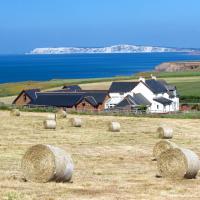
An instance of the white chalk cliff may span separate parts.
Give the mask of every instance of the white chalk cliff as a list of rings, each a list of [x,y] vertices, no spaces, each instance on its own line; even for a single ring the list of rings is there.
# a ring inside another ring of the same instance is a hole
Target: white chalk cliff
[[[29,54],[65,54],[84,53],[145,53],[164,52],[192,52],[195,50],[187,49],[170,48],[160,47],[146,46],[126,45],[114,45],[116,46],[93,48],[86,48],[68,47],[48,48],[36,48],[32,50]]]

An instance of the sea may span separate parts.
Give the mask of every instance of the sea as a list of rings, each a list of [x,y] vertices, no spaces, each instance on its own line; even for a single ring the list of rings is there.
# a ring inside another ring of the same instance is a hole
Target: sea
[[[56,79],[74,79],[97,78],[102,78],[118,76],[126,76],[133,75],[139,72],[150,71],[154,69],[158,65],[164,62],[181,61],[200,61],[200,55],[194,55],[187,53],[133,53],[131,54],[77,54],[55,55],[0,55],[0,83],[18,82],[25,81],[42,81]]]

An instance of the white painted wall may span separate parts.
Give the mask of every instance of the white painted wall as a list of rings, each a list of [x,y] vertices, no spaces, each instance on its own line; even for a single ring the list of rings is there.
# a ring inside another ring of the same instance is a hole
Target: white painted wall
[[[145,85],[143,84],[145,83],[141,82],[133,89],[133,93],[137,94],[140,93],[148,100],[149,100],[151,103],[154,97],[154,95],[152,91]]]
[[[118,104],[120,102],[128,95],[129,95],[133,96],[135,92],[135,94],[141,93],[147,100],[151,102],[151,106],[148,108],[148,112],[155,113],[164,113],[178,111],[179,109],[179,98],[177,97],[171,99],[167,93],[154,94],[144,83],[144,80],[142,80],[133,90],[127,93],[111,93],[109,94],[111,98],[107,100],[106,104],[105,105],[105,109],[111,108]],[[170,105],[165,106],[160,103],[154,101],[154,98],[158,98],[159,97],[163,97],[171,100],[174,102]],[[175,94],[176,96],[176,92],[175,90]]]
[[[112,108],[123,100],[125,98],[123,96],[119,96],[117,97],[112,97],[108,99],[105,103],[105,109]]]
[[[133,96],[134,93],[133,90],[132,91],[125,93],[109,93],[110,99],[109,98],[105,104],[105,109],[111,108],[118,104],[119,103],[128,95]]]
[[[164,111],[164,106],[161,104],[155,101],[153,101],[150,108],[149,107],[149,112],[152,113],[163,113]]]

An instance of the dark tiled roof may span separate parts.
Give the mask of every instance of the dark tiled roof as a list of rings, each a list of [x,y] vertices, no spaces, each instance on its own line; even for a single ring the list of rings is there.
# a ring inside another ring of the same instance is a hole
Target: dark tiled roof
[[[67,86],[63,86],[63,90],[64,88],[65,90],[74,92],[82,90],[81,89],[81,87],[77,85],[71,85]]]
[[[104,101],[107,95],[108,95],[107,92],[88,92],[84,94],[84,97],[86,97],[90,96],[94,98],[97,103],[98,104],[102,104]]]
[[[81,98],[79,103],[83,100],[85,100],[92,105],[95,106],[102,104],[103,104],[104,101],[108,94],[107,91],[103,92],[99,92],[92,91],[84,93],[83,92],[82,100]]]
[[[98,104],[94,97],[92,96],[87,96],[83,98],[90,104],[94,106],[98,106]]]
[[[142,94],[138,93],[139,94],[134,94],[134,97],[133,97],[138,105],[151,105],[151,101],[150,103]]]
[[[38,89],[31,89],[29,90],[24,90],[24,93],[28,96],[29,96],[31,100],[35,100],[37,98],[36,93],[41,91]]]
[[[176,86],[172,85],[170,85],[164,80],[158,80],[167,90],[172,91],[176,90]]]
[[[151,80],[147,80],[145,81],[145,85],[147,85],[147,86],[154,94],[163,93],[167,92],[167,90],[165,86],[163,84],[156,80],[152,79]]]
[[[158,97],[160,98],[155,98],[154,101],[155,101],[164,105],[164,106],[169,105],[174,101],[172,101],[163,97]]]
[[[130,106],[131,107],[139,105],[134,101],[134,100],[132,96],[129,95],[125,97],[120,103],[115,106],[115,108],[121,108]]]
[[[63,107],[68,107],[70,108],[76,105],[83,96],[82,94],[78,94],[62,93],[37,93],[37,99],[29,104],[44,106],[48,106]]]
[[[27,95],[30,99],[32,101],[34,101],[37,97],[36,93],[41,91],[39,90],[41,89],[28,89],[26,90],[22,90],[18,96],[17,96],[13,102],[14,105],[16,102],[23,93]]]
[[[139,82],[113,82],[110,87],[109,92],[112,93],[126,93],[131,91],[137,86]]]
[[[70,93],[75,94],[78,93],[76,94],[83,93],[107,93],[108,95],[108,90],[86,90],[74,91],[70,91],[66,89],[62,89],[58,90],[50,90],[46,92],[57,93]]]
[[[121,107],[132,106],[137,106],[144,105],[148,106],[146,105],[151,105],[151,103],[141,94],[134,94],[134,96],[133,97],[129,95],[128,95],[117,105],[116,106],[116,107],[120,107],[123,108]]]
[[[49,92],[41,92],[37,93],[37,99],[33,100],[30,104],[35,105],[47,106],[66,107],[71,107],[75,106],[79,103],[84,99],[91,104],[91,105],[96,106],[103,103],[105,99],[108,94],[107,91],[105,92],[89,91],[91,92],[63,92],[55,91],[51,91]]]
[[[167,92],[170,98],[174,98],[175,97],[174,92],[175,91],[169,91]]]
[[[90,93],[107,93],[108,95],[108,90],[82,90],[79,92]]]
[[[77,93],[78,92],[79,94],[79,91],[75,92],[77,91],[70,91],[66,89],[62,89],[58,90],[51,90],[46,92],[55,93]]]

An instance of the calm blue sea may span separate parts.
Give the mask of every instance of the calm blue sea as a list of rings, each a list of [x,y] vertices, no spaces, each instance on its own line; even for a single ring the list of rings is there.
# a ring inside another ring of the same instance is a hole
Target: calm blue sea
[[[81,78],[88,78],[107,77],[118,76],[131,75],[143,71],[148,71],[154,69],[155,66],[163,62],[173,61],[194,60],[200,60],[200,55],[191,55],[184,53],[138,53],[136,54],[81,54],[59,55],[12,55],[0,56],[0,83],[12,82],[36,80],[64,79]]]

